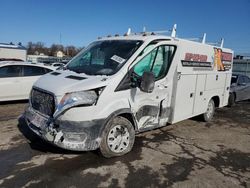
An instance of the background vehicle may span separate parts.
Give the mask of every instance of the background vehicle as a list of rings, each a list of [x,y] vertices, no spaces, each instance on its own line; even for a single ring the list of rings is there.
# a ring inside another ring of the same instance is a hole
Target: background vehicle
[[[20,100],[29,98],[29,94],[34,83],[40,76],[52,71],[55,68],[36,64],[32,64],[27,62],[22,62],[2,61],[4,62],[0,62],[0,91],[1,89],[0,96],[0,101]]]
[[[230,93],[229,97],[228,106],[233,106],[235,103],[236,102],[245,100],[250,99],[250,78],[247,76],[239,74],[233,74],[232,77],[231,82]]]
[[[128,153],[132,148],[136,133],[154,129],[164,126],[168,123],[175,123],[201,114],[205,121],[211,121],[216,107],[227,106],[231,79],[233,51],[222,46],[213,46],[205,43],[205,36],[201,42],[197,42],[176,38],[176,24],[170,36],[157,35],[153,33],[133,34],[129,31],[125,36],[118,36],[103,38],[92,43],[71,60],[63,69],[47,74],[39,79],[34,85],[30,97],[30,105],[26,110],[24,116],[28,125],[38,136],[55,145],[66,149],[83,151],[99,149],[105,157],[119,156]]]
[[[64,66],[66,64],[60,63],[52,63],[51,66],[59,68],[60,67]]]

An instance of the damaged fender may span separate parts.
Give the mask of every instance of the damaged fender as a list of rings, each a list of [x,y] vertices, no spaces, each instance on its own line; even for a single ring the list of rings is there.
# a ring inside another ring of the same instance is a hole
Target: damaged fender
[[[34,132],[41,138],[50,143],[64,149],[78,151],[84,151],[95,150],[99,148],[101,141],[102,133],[108,121],[112,118],[121,114],[128,113],[132,115],[133,119],[133,124],[135,124],[134,116],[131,113],[130,109],[121,109],[112,113],[111,115],[104,119],[99,119],[88,121],[71,121],[63,120],[62,121],[60,117],[55,120],[41,115],[36,112],[30,107],[28,107],[24,114],[24,118],[30,129]]]

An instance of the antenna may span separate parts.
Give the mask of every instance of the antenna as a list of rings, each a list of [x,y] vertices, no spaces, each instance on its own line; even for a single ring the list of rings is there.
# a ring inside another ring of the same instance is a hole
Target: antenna
[[[172,29],[171,36],[171,37],[175,38],[176,36],[177,23],[176,25],[175,23]]]
[[[204,33],[202,40],[202,44],[205,44],[206,40],[206,33]]]
[[[62,34],[60,32],[60,46],[62,43],[61,44],[62,39]]]
[[[220,47],[221,48],[223,48],[224,42],[224,38],[221,38]]]
[[[127,36],[131,34],[131,28],[128,28],[128,30],[126,34]]]

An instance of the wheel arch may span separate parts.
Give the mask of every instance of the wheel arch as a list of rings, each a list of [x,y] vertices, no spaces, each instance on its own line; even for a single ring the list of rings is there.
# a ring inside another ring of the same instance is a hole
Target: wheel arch
[[[220,105],[220,97],[218,96],[213,96],[211,99],[214,101],[215,107],[219,107]]]
[[[235,91],[231,93],[234,95],[234,99],[236,103],[237,100],[237,95]]]
[[[137,123],[135,117],[131,111],[131,109],[127,108],[123,108],[125,109],[122,109],[115,111],[109,115],[105,122],[105,127],[107,123],[113,118],[119,116],[123,117],[130,121],[133,126],[136,132],[137,130],[138,132],[138,128]]]

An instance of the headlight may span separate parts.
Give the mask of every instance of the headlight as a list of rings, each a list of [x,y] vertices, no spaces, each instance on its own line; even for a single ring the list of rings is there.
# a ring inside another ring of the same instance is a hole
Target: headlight
[[[65,94],[63,98],[62,98],[60,102],[57,106],[57,108],[54,114],[54,118],[55,118],[60,114],[66,110],[74,106],[78,106],[82,105],[86,106],[90,106],[95,104],[98,98],[102,91],[103,91],[104,87],[103,88],[99,88],[94,90],[84,91],[74,92]]]

